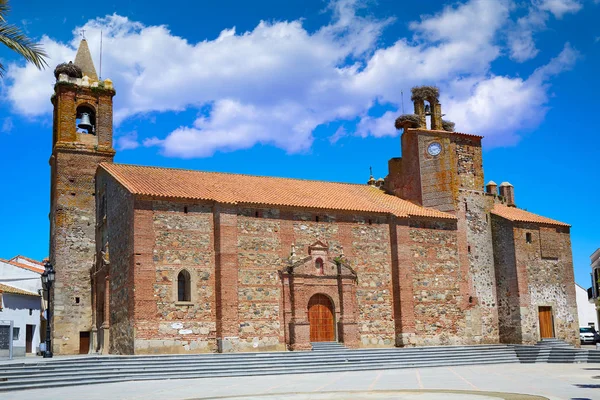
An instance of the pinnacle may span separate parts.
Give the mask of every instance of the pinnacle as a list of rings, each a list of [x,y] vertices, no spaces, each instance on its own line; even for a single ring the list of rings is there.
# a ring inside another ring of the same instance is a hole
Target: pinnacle
[[[86,75],[92,80],[99,80],[94,66],[89,48],[86,39],[82,39],[80,43],[79,48],[76,55],[74,63],[76,66],[80,67],[84,76]]]

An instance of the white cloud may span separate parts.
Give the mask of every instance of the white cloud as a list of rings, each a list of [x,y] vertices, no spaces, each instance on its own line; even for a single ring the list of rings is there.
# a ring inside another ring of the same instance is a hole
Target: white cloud
[[[531,101],[542,116],[547,99],[549,68],[544,79],[497,77],[490,72],[491,65],[503,52],[499,39],[510,25],[511,0],[471,0],[459,5],[446,7],[437,14],[425,16],[409,25],[414,34],[413,38],[401,38],[387,47],[378,46],[383,31],[393,19],[378,20],[358,15],[362,3],[358,0],[339,0],[330,3],[331,22],[313,32],[306,31],[301,21],[261,22],[251,31],[237,32],[235,27],[224,30],[215,38],[193,43],[172,34],[166,26],[147,26],[118,15],[88,21],[84,26],[92,54],[97,55],[100,29],[104,31],[103,76],[112,78],[117,91],[114,116],[116,125],[135,115],[191,109],[207,110],[194,121],[181,121],[182,126],[163,137],[138,138],[132,134],[116,138],[116,145],[121,149],[157,146],[165,155],[185,158],[209,156],[216,151],[232,151],[251,147],[258,143],[273,145],[290,152],[306,151],[312,145],[314,128],[335,121],[358,121],[355,133],[361,136],[396,135],[392,122],[398,113],[388,112],[378,119],[367,115],[375,103],[401,107],[400,91],[405,90],[408,105],[408,88],[420,84],[437,84],[443,89],[444,111],[457,123],[457,130],[472,130],[492,138],[491,142],[497,145],[515,142],[520,129],[532,127],[540,121],[516,110],[525,101]],[[30,65],[23,66],[9,65],[7,96],[15,112],[28,117],[47,117],[51,111],[50,97],[54,80],[51,70],[39,71]],[[54,64],[73,59],[81,27],[73,29],[73,40],[66,44],[44,37],[42,41]],[[510,129],[471,120],[480,113],[479,121],[510,121]],[[347,125],[330,138],[333,143],[349,133]],[[522,53],[530,52],[536,45],[524,43]],[[557,5],[547,5],[549,12],[559,12]]]
[[[581,2],[577,0],[542,0],[537,2],[537,6],[542,10],[551,12],[555,17],[560,19],[566,14],[571,13],[575,13],[581,10],[582,6]]]
[[[546,29],[548,20],[551,14],[558,19],[569,13],[576,13],[581,10],[582,6],[580,2],[576,0],[531,0],[527,14],[517,20],[516,24],[507,32],[510,58],[518,62],[522,62],[535,58],[539,52],[536,46],[534,38],[534,34],[539,31]]]
[[[141,145],[138,140],[138,135],[136,131],[133,131],[116,137],[115,141],[115,145],[118,150],[132,150],[137,148]]]

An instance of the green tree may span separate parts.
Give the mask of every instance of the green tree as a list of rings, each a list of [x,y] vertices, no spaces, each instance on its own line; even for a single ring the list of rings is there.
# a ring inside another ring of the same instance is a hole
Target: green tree
[[[0,0],[0,43],[6,46],[32,63],[40,70],[48,66],[46,59],[48,56],[41,46],[30,39],[17,27],[6,22],[6,17],[10,9],[8,4],[8,0]],[[5,69],[4,65],[0,62],[0,78],[4,75]]]

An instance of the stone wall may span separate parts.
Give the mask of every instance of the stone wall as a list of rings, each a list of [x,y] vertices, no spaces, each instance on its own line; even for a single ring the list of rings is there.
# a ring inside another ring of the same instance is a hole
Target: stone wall
[[[105,172],[100,171],[98,175],[98,193],[100,205],[98,209],[98,225],[101,232],[98,236],[97,259],[109,260],[104,272],[108,275],[109,302],[108,307],[108,322],[110,331],[109,340],[109,350],[111,354],[134,354],[134,326],[133,322],[134,308],[133,254],[134,234],[134,223],[133,225],[134,201],[133,196],[122,186],[114,180],[109,178]],[[101,298],[96,300],[101,304],[105,293],[97,293]],[[100,280],[99,288],[107,289]],[[108,252],[108,256],[102,254]]]
[[[481,142],[481,137],[443,131],[422,129],[406,129],[402,136],[402,158],[389,160],[389,173],[386,179],[385,186],[388,192],[418,204],[448,212],[456,211],[460,189],[479,190],[483,189],[483,176]],[[433,156],[428,153],[428,145],[435,142],[439,143],[443,150],[437,155]]]
[[[466,256],[469,267],[469,275],[468,289],[469,295],[466,313],[467,325],[467,335],[471,337],[470,342],[475,343],[499,343],[498,316],[496,289],[496,283],[492,237],[492,226],[490,218],[490,212],[493,207],[494,197],[486,195],[483,191],[468,190],[462,189],[460,193],[458,214],[459,218],[459,234],[461,238],[466,234],[466,242],[460,248],[461,256]]]
[[[491,216],[493,240],[493,247],[495,270],[497,303],[499,324],[499,339],[501,343],[522,343],[523,337],[521,322],[522,302],[525,309],[528,296],[526,284],[527,280],[523,272],[517,270],[514,242],[514,235],[512,222],[492,214]]]
[[[575,345],[579,344],[577,312],[569,228],[526,223],[511,222],[493,215],[494,252],[496,267],[496,276],[498,287],[498,294],[500,329],[500,340],[505,343],[521,343],[532,344],[540,340],[539,307],[551,307],[555,337]],[[550,255],[543,249],[552,248]],[[530,233],[530,242],[526,239]]]
[[[279,209],[265,209],[241,208],[237,219],[238,269],[239,342],[239,349],[244,351],[285,350],[286,348],[283,336],[283,325],[281,303],[281,284],[278,272],[285,263],[280,237],[281,223],[279,219]]]
[[[577,310],[569,228],[542,226],[536,224],[514,223],[514,238],[517,269],[524,269],[527,274],[529,300],[521,316],[522,320],[523,342],[528,343],[533,343],[539,340],[539,323],[538,314],[540,306],[551,306],[552,310],[555,337],[566,341],[574,345],[579,345]],[[531,243],[527,243],[526,233],[531,233]],[[553,249],[550,255],[542,250],[549,247]],[[551,243],[544,243],[545,240],[551,240]]]
[[[465,298],[468,294],[464,292],[466,276],[460,265],[458,249],[458,239],[455,223],[450,222],[415,220],[410,223],[407,243],[412,260],[412,271],[414,306],[414,337],[406,345],[446,345],[471,344],[468,334],[465,315]]]
[[[137,201],[135,213],[135,308],[135,354],[158,353],[188,353],[211,352],[216,350],[215,264],[213,234],[213,214],[211,205],[158,201]],[[177,276],[185,268],[191,275],[191,302],[179,302],[177,296]]]
[[[50,258],[56,270],[56,280],[52,291],[53,325],[53,351],[57,354],[79,354],[80,332],[90,332],[92,327],[92,313],[90,271],[94,264],[95,247],[95,175],[97,164],[111,159],[112,157],[91,152],[57,151],[52,159],[53,178],[52,191],[52,200],[50,216],[51,222],[51,235]]]

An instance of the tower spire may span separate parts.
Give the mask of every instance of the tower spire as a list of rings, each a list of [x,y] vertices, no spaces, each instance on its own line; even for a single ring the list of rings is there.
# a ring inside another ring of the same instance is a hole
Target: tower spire
[[[92,80],[98,81],[98,77],[94,66],[89,48],[87,42],[85,38],[83,38],[80,43],[75,59],[74,64],[79,67],[80,67],[84,76],[86,75]]]

